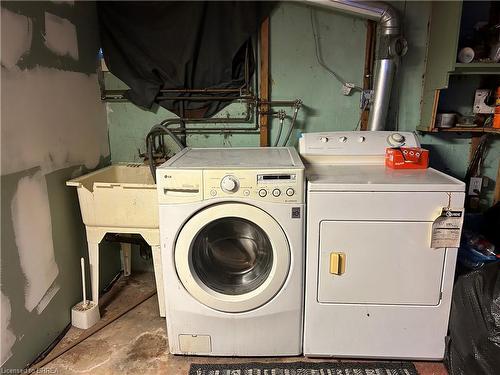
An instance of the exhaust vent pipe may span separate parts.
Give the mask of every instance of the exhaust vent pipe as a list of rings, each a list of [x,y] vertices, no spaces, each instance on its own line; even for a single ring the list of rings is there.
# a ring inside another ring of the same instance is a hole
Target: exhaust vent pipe
[[[407,52],[407,41],[401,36],[401,23],[397,11],[392,7],[385,3],[373,1],[326,0],[304,0],[304,2],[310,5],[333,9],[364,18],[376,21],[379,25],[380,35],[377,45],[376,64],[376,70],[374,88],[374,99],[369,118],[368,130],[373,131],[385,130],[392,87],[398,59]]]

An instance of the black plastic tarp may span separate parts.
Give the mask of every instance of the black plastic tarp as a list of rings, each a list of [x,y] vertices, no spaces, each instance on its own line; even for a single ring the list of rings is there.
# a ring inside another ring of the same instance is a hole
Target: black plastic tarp
[[[261,23],[274,7],[275,2],[248,2],[244,1],[224,2],[104,2],[98,1],[97,5],[100,28],[101,43],[105,60],[109,70],[132,89],[126,95],[134,103],[142,107],[151,108],[160,89],[198,89],[241,88],[245,80],[245,61],[248,54],[250,76],[254,69],[254,61],[251,38],[257,31]],[[186,110],[203,109],[202,116],[209,117],[227,105],[227,101],[213,102],[183,101]],[[181,111],[180,100],[160,100],[159,104],[179,115]],[[239,95],[238,93],[224,95]]]
[[[495,375],[500,374],[500,266],[497,262],[485,266],[481,269],[459,276],[453,291],[452,306],[450,318],[448,347],[445,362],[451,375]]]

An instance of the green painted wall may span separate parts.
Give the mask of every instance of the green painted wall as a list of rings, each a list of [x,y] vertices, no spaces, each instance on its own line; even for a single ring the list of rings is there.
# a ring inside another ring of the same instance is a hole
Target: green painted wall
[[[299,114],[297,126],[290,144],[296,144],[298,135],[302,132],[329,130],[354,130],[360,115],[358,92],[348,97],[341,95],[341,84],[317,63],[314,51],[314,42],[310,19],[310,8],[301,4],[288,2],[280,5],[273,13],[271,19],[271,58],[272,98],[277,100],[301,98],[305,105]],[[388,128],[414,132],[420,120],[420,106],[428,36],[428,27],[431,11],[431,2],[392,2],[403,16],[404,33],[409,43],[409,52],[402,60],[393,91]],[[348,15],[315,8],[323,55],[325,62],[346,80],[360,85],[362,81],[366,26],[363,20]],[[144,137],[154,123],[174,115],[162,109],[155,112],[144,111],[129,103],[107,103],[111,153],[113,162],[126,161],[140,161],[137,149],[144,150]],[[430,149],[432,165],[457,177],[463,177],[467,166],[470,137],[455,135],[422,135],[422,144]],[[230,146],[254,146],[259,144],[257,135],[211,136],[194,136],[188,136],[188,145],[195,147]],[[483,173],[495,180],[500,146],[498,138],[491,142]],[[271,127],[271,140],[276,136],[276,120]],[[116,84],[115,78],[107,77],[109,88]],[[230,114],[239,111],[229,109]]]
[[[53,341],[70,321],[70,309],[81,297],[79,258],[87,254],[85,233],[75,189],[66,187],[65,181],[110,163],[105,107],[100,101],[96,72],[98,44],[95,7],[89,2],[71,4],[50,2],[2,2],[1,107],[1,352],[2,371],[9,369],[22,369]],[[108,247],[101,256],[101,278],[104,286],[119,269],[119,252]]]
[[[272,99],[302,98],[305,106],[298,119],[297,129],[290,144],[295,144],[301,132],[307,132],[329,130],[352,130],[356,127],[360,114],[360,96],[357,92],[348,97],[341,94],[342,84],[318,64],[315,53],[315,46],[311,23],[311,8],[300,4],[284,3],[271,16],[271,63]],[[339,13],[334,13],[318,8],[313,11],[316,21],[322,55],[326,64],[346,81],[354,83],[358,86],[362,85],[365,50],[366,24],[364,20]],[[275,127],[271,132],[271,138],[274,139]]]

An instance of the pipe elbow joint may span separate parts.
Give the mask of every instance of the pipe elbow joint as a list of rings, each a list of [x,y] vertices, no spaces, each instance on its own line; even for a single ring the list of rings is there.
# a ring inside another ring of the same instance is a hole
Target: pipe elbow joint
[[[402,36],[401,23],[400,17],[396,9],[386,3],[382,3],[380,20],[379,21],[381,36],[379,44],[379,58],[394,58],[404,56],[408,49],[408,44],[406,39]]]
[[[401,35],[401,24],[399,15],[395,8],[394,8],[388,4],[383,3],[383,7],[382,12],[379,23],[380,25],[382,34],[387,35]]]

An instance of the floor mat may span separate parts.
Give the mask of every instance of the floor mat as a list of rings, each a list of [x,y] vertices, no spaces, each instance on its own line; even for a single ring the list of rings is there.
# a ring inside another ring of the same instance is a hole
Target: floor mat
[[[190,368],[189,375],[418,375],[415,366],[410,362],[312,362],[308,363],[304,362],[292,362],[288,363],[259,363],[213,364],[191,364]]]

